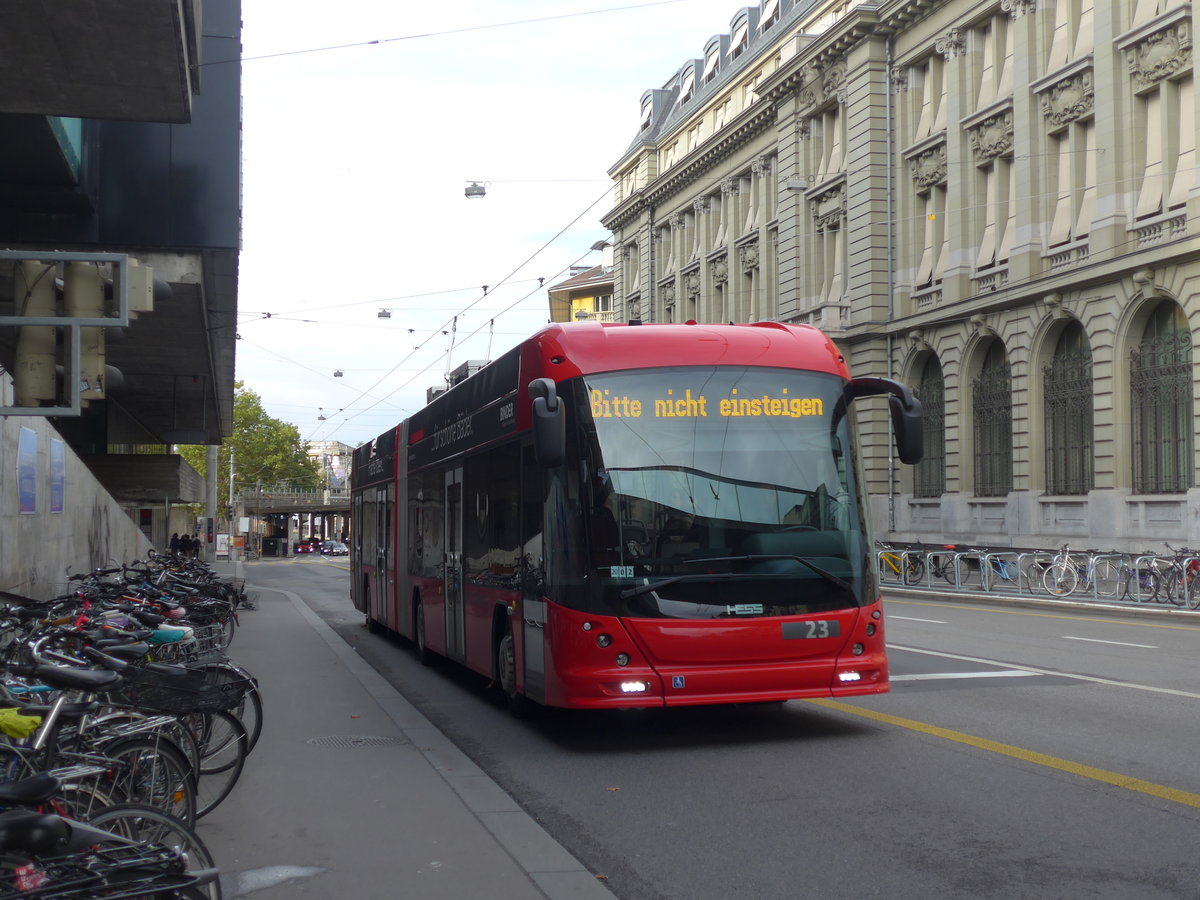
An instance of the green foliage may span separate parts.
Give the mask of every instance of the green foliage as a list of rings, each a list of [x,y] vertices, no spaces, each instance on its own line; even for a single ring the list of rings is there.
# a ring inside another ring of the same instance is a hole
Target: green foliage
[[[286,483],[296,490],[317,490],[321,484],[321,468],[318,461],[307,456],[308,446],[295,426],[267,415],[258,394],[244,387],[244,382],[235,382],[232,437],[220,446],[218,453],[218,471],[221,475],[220,485],[228,485],[231,449],[234,461],[234,492],[253,490],[259,481],[264,485]],[[179,446],[179,453],[202,476],[207,473],[207,447],[201,445]]]

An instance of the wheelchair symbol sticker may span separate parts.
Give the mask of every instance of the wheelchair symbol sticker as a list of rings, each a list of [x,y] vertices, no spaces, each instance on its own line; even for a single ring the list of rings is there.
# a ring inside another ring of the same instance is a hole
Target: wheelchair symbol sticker
[[[685,687],[685,676],[676,675],[672,677],[672,687],[675,689],[681,689]]]

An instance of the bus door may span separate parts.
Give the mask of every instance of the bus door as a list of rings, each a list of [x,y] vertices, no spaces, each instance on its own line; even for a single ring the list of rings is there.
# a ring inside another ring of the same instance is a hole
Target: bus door
[[[461,465],[446,472],[445,493],[444,540],[445,554],[444,573],[446,645],[446,655],[454,659],[463,660],[465,653],[465,633],[462,542],[463,538],[463,470]]]
[[[364,559],[364,564],[372,565],[374,589],[370,602],[370,617],[390,628],[396,628],[395,622],[388,621],[387,589],[389,580],[387,568],[388,522],[387,487],[371,490],[374,513],[373,522],[374,560]]]

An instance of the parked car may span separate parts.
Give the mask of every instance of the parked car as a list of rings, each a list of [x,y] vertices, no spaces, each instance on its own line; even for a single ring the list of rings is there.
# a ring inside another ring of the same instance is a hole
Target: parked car
[[[323,555],[334,556],[349,556],[349,551],[347,545],[339,541],[334,541],[330,540],[324,542],[321,546],[320,551]]]
[[[316,553],[320,551],[321,547],[321,541],[317,538],[304,539],[298,542],[295,547],[295,553],[300,554]]]

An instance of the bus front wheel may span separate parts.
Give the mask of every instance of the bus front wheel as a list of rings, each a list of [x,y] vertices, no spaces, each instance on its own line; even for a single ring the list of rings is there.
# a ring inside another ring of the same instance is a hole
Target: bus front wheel
[[[516,664],[515,643],[511,627],[506,627],[502,636],[496,645],[495,660],[496,681],[504,697],[509,710],[517,718],[527,718],[533,711],[533,703],[518,691],[516,681]]]

